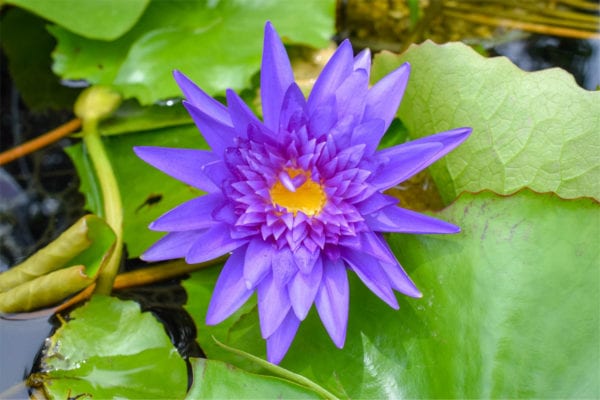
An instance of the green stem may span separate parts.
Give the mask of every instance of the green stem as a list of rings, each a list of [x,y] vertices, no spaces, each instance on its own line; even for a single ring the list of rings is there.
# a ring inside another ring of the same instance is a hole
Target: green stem
[[[118,272],[121,260],[123,247],[123,213],[121,197],[116,178],[115,177],[112,166],[108,158],[98,130],[98,119],[89,118],[84,120],[83,125],[83,140],[88,152],[95,170],[96,176],[99,181],[101,189],[103,201],[104,214],[103,216],[116,235],[116,240],[114,248],[109,256],[107,261],[100,270],[97,280],[96,293],[107,295],[111,293],[113,282]]]

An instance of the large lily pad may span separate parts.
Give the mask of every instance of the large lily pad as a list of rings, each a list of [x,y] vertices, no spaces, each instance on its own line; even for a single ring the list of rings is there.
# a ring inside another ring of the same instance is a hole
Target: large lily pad
[[[8,59],[7,63],[10,74],[19,90],[19,94],[30,108],[37,110],[49,108],[56,109],[71,107],[78,93],[76,89],[62,86],[57,76],[53,74],[50,68],[52,61],[50,53],[56,44],[54,38],[45,29],[46,21],[23,10],[15,8],[3,11],[0,22],[0,35],[2,48]],[[9,107],[8,100],[2,107]]]
[[[333,34],[334,1],[320,0],[282,2],[277,0],[255,1],[233,0],[218,1],[176,2],[153,1],[140,20],[132,30],[117,40],[109,43],[80,37],[60,27],[52,27],[51,32],[59,40],[54,55],[54,71],[66,79],[84,79],[95,84],[113,85],[127,97],[135,97],[143,104],[149,104],[161,99],[181,96],[171,75],[173,69],[179,69],[188,75],[210,94],[223,93],[226,88],[241,89],[249,86],[251,76],[257,72],[260,66],[264,22],[270,19],[278,28],[283,37],[290,42],[324,48]]]
[[[44,0],[6,0],[5,3],[16,5],[58,24],[75,33],[88,38],[106,40],[111,40],[119,37],[131,28],[139,18],[150,0],[113,0],[91,1],[69,0],[52,1]]]
[[[282,379],[269,376],[252,374],[222,362],[203,359],[197,359],[193,361],[194,381],[186,399],[257,399],[261,398],[268,399],[275,399],[279,398],[290,399],[300,398],[305,399],[315,399],[320,398],[315,393],[294,383]]]
[[[95,296],[87,304],[71,313],[70,321],[62,325],[51,338],[43,356],[42,365],[45,371],[34,378],[42,383],[45,391],[51,399],[62,399],[88,395],[94,398],[183,398],[187,389],[187,369],[184,361],[177,352],[160,323],[150,313],[141,313],[138,304],[130,301],[124,301],[104,296]]]
[[[145,163],[134,154],[133,147],[147,145],[189,148],[208,148],[194,124],[102,138],[105,148],[115,173],[121,194],[124,214],[123,225],[124,240],[130,257],[137,257],[153,243],[161,237],[162,233],[148,230],[147,225],[163,213],[202,193],[170,177]],[[102,216],[103,210],[101,194],[93,168],[82,144],[78,144],[67,148],[67,152],[73,160],[81,180],[80,189],[86,198],[86,208]]]
[[[401,56],[385,53],[377,56],[374,65],[374,80],[378,79],[404,62],[410,62],[412,67],[411,76],[398,115],[407,126],[412,137],[417,138],[440,131],[462,126],[473,126],[473,134],[464,144],[433,166],[431,171],[443,197],[448,203],[463,191],[477,191],[488,189],[503,194],[510,194],[526,186],[540,192],[555,192],[563,198],[592,197],[600,199],[600,92],[590,92],[578,87],[571,75],[559,69],[530,73],[521,70],[504,57],[485,58],[463,44],[453,43],[442,45],[426,42],[421,45],[412,47]]]
[[[600,256],[596,241],[600,234],[600,206],[590,199],[563,200],[553,195],[522,191],[510,197],[502,197],[491,193],[465,194],[437,216],[461,225],[462,234],[447,236],[390,235],[389,241],[396,255],[424,294],[422,300],[399,296],[401,310],[391,310],[351,275],[351,301],[347,343],[343,351],[334,347],[313,310],[302,326],[282,366],[311,379],[339,396],[355,398],[526,398],[563,397],[592,398],[600,396],[597,373],[600,368],[600,356],[597,344],[600,339]],[[185,284],[189,298],[189,308],[199,327],[199,342],[209,357],[224,360],[249,369],[257,369],[215,346],[210,334],[229,345],[264,357],[264,343],[261,339],[253,299],[245,308],[216,327],[204,327],[204,318],[216,270],[196,272]]]

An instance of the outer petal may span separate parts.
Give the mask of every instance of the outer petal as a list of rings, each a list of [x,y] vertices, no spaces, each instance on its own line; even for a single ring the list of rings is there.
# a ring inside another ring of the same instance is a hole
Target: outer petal
[[[231,112],[231,118],[238,135],[245,138],[247,137],[248,130],[248,126],[252,124],[262,124],[237,93],[230,89],[227,89],[226,94],[227,103]]]
[[[327,103],[329,97],[333,95],[341,84],[353,72],[353,57],[351,43],[346,39],[338,48],[332,57],[322,71],[315,83],[308,100],[308,107],[310,115],[316,109],[322,105]]]
[[[407,62],[383,78],[372,87],[367,95],[365,111],[363,119],[365,121],[376,118],[384,120],[385,124],[385,131],[388,127],[396,114],[408,82],[410,71],[410,65]]]
[[[323,275],[319,289],[315,301],[316,307],[324,326],[335,344],[338,348],[342,348],[344,345],[346,334],[348,316],[349,298],[349,288],[346,268],[341,260],[333,262],[326,258],[323,259]]]
[[[380,154],[387,156],[392,156],[395,152],[414,151],[413,148],[430,143],[438,143],[442,145],[442,149],[430,160],[430,164],[436,161],[450,152],[466,140],[470,135],[472,131],[472,128],[466,127],[462,127],[442,132],[405,143],[397,146],[382,150]]]
[[[267,22],[265,26],[263,53],[261,71],[261,96],[264,120],[265,125],[272,131],[277,131],[279,120],[279,114],[283,100],[284,95],[288,88],[294,81],[291,65],[285,49],[277,33],[270,22]]]
[[[285,318],[279,327],[267,340],[267,357],[268,361],[274,364],[278,364],[283,358],[287,352],[294,338],[300,324],[300,322],[293,312],[289,311]]]
[[[298,269],[292,252],[286,245],[277,252],[277,253],[273,255],[272,266],[273,278],[274,282],[277,286],[284,287],[295,274]]]
[[[231,255],[225,264],[220,274],[214,289],[212,297],[207,311],[206,322],[209,325],[214,325],[219,323],[226,319],[245,303],[252,294],[254,290],[249,290],[244,283],[244,278],[242,273],[244,265],[244,258],[245,248],[240,248]]]
[[[323,265],[322,260],[320,257],[313,267],[311,271],[305,274],[299,271],[292,279],[288,285],[288,290],[292,307],[298,319],[303,320],[305,319],[315,298],[318,290],[321,285],[321,281],[323,272]]]
[[[195,198],[184,203],[164,214],[149,225],[150,229],[158,231],[183,231],[203,229],[210,227],[216,223],[212,215],[213,211],[224,204],[225,198],[220,194],[215,193]]]
[[[397,198],[387,195],[380,193],[376,193],[370,197],[359,203],[354,205],[360,213],[364,216],[379,210],[385,207],[395,205],[400,201]]]
[[[230,252],[247,243],[247,240],[241,239],[232,239],[230,233],[230,228],[227,224],[221,223],[212,227],[202,234],[197,236],[197,239],[191,247],[186,257],[186,262],[190,264],[204,262],[213,259]]]
[[[395,264],[381,263],[381,267],[389,278],[393,288],[406,295],[417,298],[423,297],[421,293],[404,270],[400,264],[396,262]]]
[[[356,126],[352,131],[351,142],[352,145],[361,144],[365,144],[365,154],[370,155],[374,153],[385,132],[385,125],[383,120],[379,119],[372,119]]]
[[[337,105],[338,119],[342,119],[347,115],[351,115],[356,123],[361,120],[364,110],[367,91],[368,91],[369,77],[368,73],[364,69],[360,69],[351,73],[346,80],[344,80],[335,93]]]
[[[196,107],[202,110],[213,118],[226,125],[232,125],[231,119],[226,107],[207,94],[194,83],[189,78],[176,69],[173,73],[175,79],[185,96],[188,102],[192,103]]]
[[[203,234],[206,230],[194,230],[196,231],[175,232],[167,234],[151,246],[140,258],[145,261],[151,262],[156,261],[160,261],[185,257],[193,243],[197,240],[198,236]]]
[[[236,132],[232,126],[224,124],[220,121],[215,119],[211,116],[198,108],[191,103],[184,101],[183,103],[203,136],[211,148],[216,154],[221,155],[224,153],[226,148],[234,146],[234,137],[236,136]]]
[[[371,63],[371,54],[369,49],[368,48],[363,50],[354,58],[354,69],[355,71],[361,69],[365,70],[368,74],[370,73]]]
[[[447,234],[460,232],[460,228],[450,223],[420,213],[394,206],[389,206],[365,216],[365,220],[371,229],[378,232],[391,232],[421,234]]]
[[[386,243],[379,240],[379,238],[375,232],[363,232],[357,235],[356,240],[349,240],[345,238],[341,238],[340,245],[352,249],[356,251],[365,253],[376,258],[384,263],[389,263],[396,264],[397,262],[393,254]]]
[[[263,339],[270,337],[280,326],[283,320],[286,316],[291,307],[288,293],[285,286],[279,286],[272,276],[270,274],[261,281],[257,288],[259,320]]]
[[[393,147],[394,151],[375,153],[388,159],[382,165],[382,167],[373,174],[370,183],[377,189],[382,190],[390,188],[404,181],[424,169],[437,159],[436,156],[443,148],[442,144],[438,143],[423,143],[409,148],[395,149],[400,146]]]
[[[271,270],[273,254],[276,251],[273,246],[269,243],[259,239],[255,239],[250,242],[246,254],[243,269],[243,273],[248,289],[254,288]]]
[[[400,308],[394,295],[390,284],[389,279],[377,261],[370,256],[348,248],[343,248],[341,252],[342,257],[370,290],[394,309]]]
[[[285,93],[282,104],[279,122],[279,128],[278,132],[291,131],[309,121],[306,111],[306,102],[304,96],[296,83],[292,83]]]
[[[204,165],[217,161],[219,158],[213,152],[203,150],[142,146],[138,146],[133,148],[136,155],[149,164],[167,174],[194,187],[210,192],[220,191],[220,188],[214,184],[212,180],[204,173],[202,169]]]

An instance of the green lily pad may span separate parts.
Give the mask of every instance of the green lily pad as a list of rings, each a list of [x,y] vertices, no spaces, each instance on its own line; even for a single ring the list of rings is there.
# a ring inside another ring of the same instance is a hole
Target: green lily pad
[[[58,45],[54,53],[55,62],[53,70],[65,79],[84,79],[94,84],[113,85],[127,97],[135,97],[143,104],[151,104],[158,100],[182,96],[171,75],[174,69],[180,69],[211,95],[223,93],[226,88],[238,90],[249,86],[251,77],[260,68],[264,22],[270,19],[288,42],[324,48],[333,34],[334,1],[320,0],[283,2],[276,0],[253,2],[238,0],[225,0],[217,2],[175,2],[153,1],[135,27],[125,35],[113,42],[104,42],[83,38],[59,27],[51,28],[51,33],[58,39]]]
[[[130,29],[140,17],[148,4],[149,0],[129,0],[125,1],[117,0],[88,1],[72,0],[50,1],[46,0],[5,0],[5,3],[18,6],[66,28],[75,33],[88,38],[106,40],[116,39]]]
[[[149,230],[147,225],[162,214],[187,200],[201,194],[201,192],[165,174],[145,163],[134,154],[133,146],[156,146],[190,148],[209,148],[194,125],[184,125],[176,127],[104,137],[103,141],[109,159],[114,170],[121,195],[124,215],[123,222],[123,233],[129,257],[137,257],[164,234]],[[83,145],[80,143],[65,149],[74,163],[81,181],[80,190],[86,196],[86,209],[102,216],[103,210],[101,192],[92,166]]]
[[[46,21],[18,8],[13,8],[4,11],[0,23],[0,32],[2,48],[8,59],[8,67],[10,74],[19,90],[20,95],[29,107],[35,110],[48,109],[64,109],[71,108],[79,90],[62,86],[58,77],[52,73],[50,67],[52,63],[51,52],[56,44],[55,40],[45,29]],[[2,107],[8,107],[7,103]]]
[[[563,198],[592,197],[600,199],[600,92],[591,92],[578,87],[572,76],[559,68],[530,73],[522,71],[504,57],[485,58],[463,44],[455,43],[440,45],[426,42],[418,46],[412,46],[401,56],[385,53],[377,56],[374,65],[374,81],[378,79],[404,62],[410,62],[412,67],[411,76],[398,115],[407,127],[412,137],[416,138],[461,126],[470,126],[474,129],[471,137],[457,149],[431,167],[431,172],[445,201],[450,203],[462,190],[475,192],[488,189],[501,194],[511,194],[526,186],[538,192],[554,192]]]
[[[460,225],[464,231],[456,235],[390,235],[389,241],[395,253],[424,295],[420,300],[399,295],[400,311],[388,307],[350,273],[351,301],[347,341],[344,349],[339,350],[332,344],[313,309],[302,325],[290,350],[281,365],[316,382],[340,397],[361,398],[532,398],[559,397],[594,398],[600,395],[597,373],[600,369],[600,314],[599,310],[600,258],[597,240],[600,235],[600,206],[590,199],[564,200],[552,195],[522,191],[510,197],[502,197],[491,193],[465,194],[436,216]],[[264,342],[261,338],[253,299],[241,310],[216,327],[205,327],[204,319],[217,269],[195,272],[184,284],[188,293],[188,307],[199,328],[198,340],[209,357],[222,360],[256,372],[264,372],[215,346],[211,334],[228,345],[264,357]]]
[[[141,313],[138,303],[103,296],[95,296],[85,305],[71,313],[71,319],[62,325],[51,338],[43,354],[42,362],[43,372],[36,375],[34,380],[42,382],[44,389],[50,399],[72,398],[84,394],[94,398],[184,398],[187,388],[187,369],[184,361],[171,343],[161,324],[150,313]]]
[[[278,398],[291,399],[316,399],[320,397],[308,389],[286,380],[269,376],[253,374],[219,361],[200,359],[195,359],[193,365],[194,381],[186,399],[253,399],[274,399]]]

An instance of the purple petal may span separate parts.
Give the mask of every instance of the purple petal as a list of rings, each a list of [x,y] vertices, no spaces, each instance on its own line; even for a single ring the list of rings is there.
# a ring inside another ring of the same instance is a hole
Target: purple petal
[[[169,233],[164,236],[143,253],[140,258],[145,261],[151,262],[167,260],[185,257],[193,243],[196,241],[198,236],[203,234],[207,230],[197,230],[195,231],[175,232]]]
[[[289,87],[284,96],[281,108],[279,123],[279,132],[284,131],[291,131],[307,122],[308,118],[306,112],[306,102],[304,96],[296,83],[292,83]]]
[[[381,119],[385,122],[385,130],[387,130],[397,112],[399,106],[403,96],[408,80],[410,72],[410,66],[407,62],[400,66],[400,67],[384,77],[371,88],[367,96],[365,111],[363,119],[365,121],[376,118]]]
[[[335,92],[337,105],[338,119],[342,119],[345,115],[351,115],[356,122],[361,120],[365,107],[366,95],[368,90],[369,78],[368,73],[361,69],[360,69],[350,74],[344,82],[339,87]]]
[[[242,272],[244,265],[244,248],[234,251],[225,264],[216,283],[206,316],[206,323],[209,325],[214,325],[219,323],[226,319],[244,304],[252,294],[253,290],[247,289]]]
[[[271,131],[277,131],[279,122],[279,115],[283,101],[284,94],[294,81],[292,69],[284,46],[276,31],[270,22],[267,22],[265,26],[263,53],[261,71],[261,95],[264,123]]]
[[[343,347],[345,341],[348,317],[349,297],[349,288],[346,268],[341,260],[333,262],[326,258],[323,258],[323,275],[319,289],[315,299],[315,303],[318,313],[323,324],[335,345],[339,348]]]
[[[283,246],[273,257],[272,263],[273,279],[275,284],[282,287],[285,286],[294,275],[298,269],[295,262],[294,255],[288,246]]]
[[[419,145],[410,147],[398,148],[400,146],[394,146],[395,151],[378,152],[377,155],[382,155],[387,158],[387,162],[384,163],[382,168],[376,171],[372,176],[370,183],[376,188],[382,190],[390,188],[404,181],[429,166],[443,147],[441,143],[424,143]]]
[[[267,340],[267,360],[274,364],[278,364],[283,358],[287,352],[297,332],[300,322],[293,312],[289,311],[287,315],[279,327]]]
[[[201,168],[201,172],[211,180],[216,187],[221,188],[224,181],[231,178],[232,174],[224,161],[220,160],[203,165]]]
[[[369,74],[371,66],[371,54],[369,49],[368,48],[363,50],[354,58],[354,69],[355,71],[361,69],[365,70],[368,74]]]
[[[237,93],[230,89],[227,89],[226,94],[227,103],[230,109],[232,122],[239,136],[246,138],[248,131],[248,126],[252,124],[262,124],[246,104],[239,96]]]
[[[360,213],[364,216],[379,210],[387,206],[396,205],[399,201],[397,198],[380,193],[376,193],[363,201],[359,203],[354,205]]]
[[[204,262],[221,256],[234,250],[248,242],[248,240],[240,239],[232,239],[230,233],[230,225],[221,223],[210,228],[202,234],[197,236],[197,239],[191,247],[186,257],[186,262],[190,264]]]
[[[288,290],[291,304],[295,314],[300,320],[304,320],[307,315],[314,300],[318,290],[321,285],[321,280],[323,272],[323,266],[322,259],[320,258],[314,263],[313,267],[309,273],[305,273],[299,272],[293,277],[288,286]]]
[[[257,288],[258,305],[258,309],[261,332],[263,338],[268,338],[277,330],[291,307],[289,296],[285,285],[281,286],[277,284],[271,275],[267,275],[260,283]]]
[[[375,152],[385,132],[384,120],[379,119],[372,119],[357,126],[352,130],[351,143],[352,145],[361,144],[365,144],[365,154],[370,155]]]
[[[244,262],[243,273],[248,289],[253,288],[271,271],[272,260],[275,249],[271,244],[259,239],[254,239],[249,243]]]
[[[312,252],[304,246],[301,246],[295,251],[294,256],[295,264],[302,273],[307,274],[311,272],[315,264],[320,258],[320,252],[316,251]]]
[[[421,293],[406,273],[398,262],[394,263],[395,264],[380,263],[382,268],[390,280],[392,287],[396,290],[408,296],[418,298],[422,297]]]
[[[366,222],[373,231],[380,232],[391,232],[421,234],[447,234],[460,232],[460,228],[450,223],[420,213],[394,206],[389,206],[365,216]]]
[[[215,208],[223,206],[225,199],[222,195],[214,193],[195,198],[184,203],[164,214],[149,225],[150,229],[158,231],[182,231],[204,229],[210,227],[216,222],[212,215]]]
[[[472,131],[472,128],[466,127],[462,127],[442,132],[398,145],[387,149],[382,150],[379,154],[390,156],[397,152],[414,151],[413,148],[417,148],[423,144],[438,143],[442,145],[442,149],[428,162],[431,164],[447,154],[466,140],[470,135]]]
[[[308,100],[308,108],[310,114],[323,104],[327,104],[329,97],[333,95],[341,84],[353,71],[353,54],[351,45],[349,41],[345,40],[338,48],[326,65],[317,79],[314,85]]]
[[[327,102],[327,104],[323,104],[311,113],[309,119],[309,131],[312,137],[318,138],[328,133],[338,121],[337,117],[336,104],[335,98],[332,95]]]
[[[373,257],[363,253],[347,248],[342,248],[341,253],[342,257],[370,290],[394,309],[400,308],[394,295],[388,277],[382,269],[378,262],[374,262]]]
[[[205,175],[202,171],[203,166],[219,159],[214,153],[206,150],[142,146],[138,146],[133,148],[136,155],[149,164],[167,174],[185,183],[205,191],[210,192],[220,191],[220,188],[214,184],[212,180]]]
[[[226,125],[230,125],[232,124],[229,112],[226,107],[207,94],[194,83],[189,78],[179,71],[175,70],[173,73],[175,79],[187,100],[189,102],[199,109],[203,110],[208,115]]]
[[[372,256],[386,263],[396,264],[397,262],[395,257],[387,245],[384,241],[380,241],[378,236],[373,232],[361,232],[356,238],[356,240],[347,240],[344,236],[340,240],[340,245],[354,250],[358,252],[362,252]]]
[[[236,136],[236,132],[232,126],[225,124],[202,111],[191,103],[184,101],[183,103],[203,136],[208,144],[215,153],[220,155],[224,153],[226,148],[234,146],[234,137]]]

